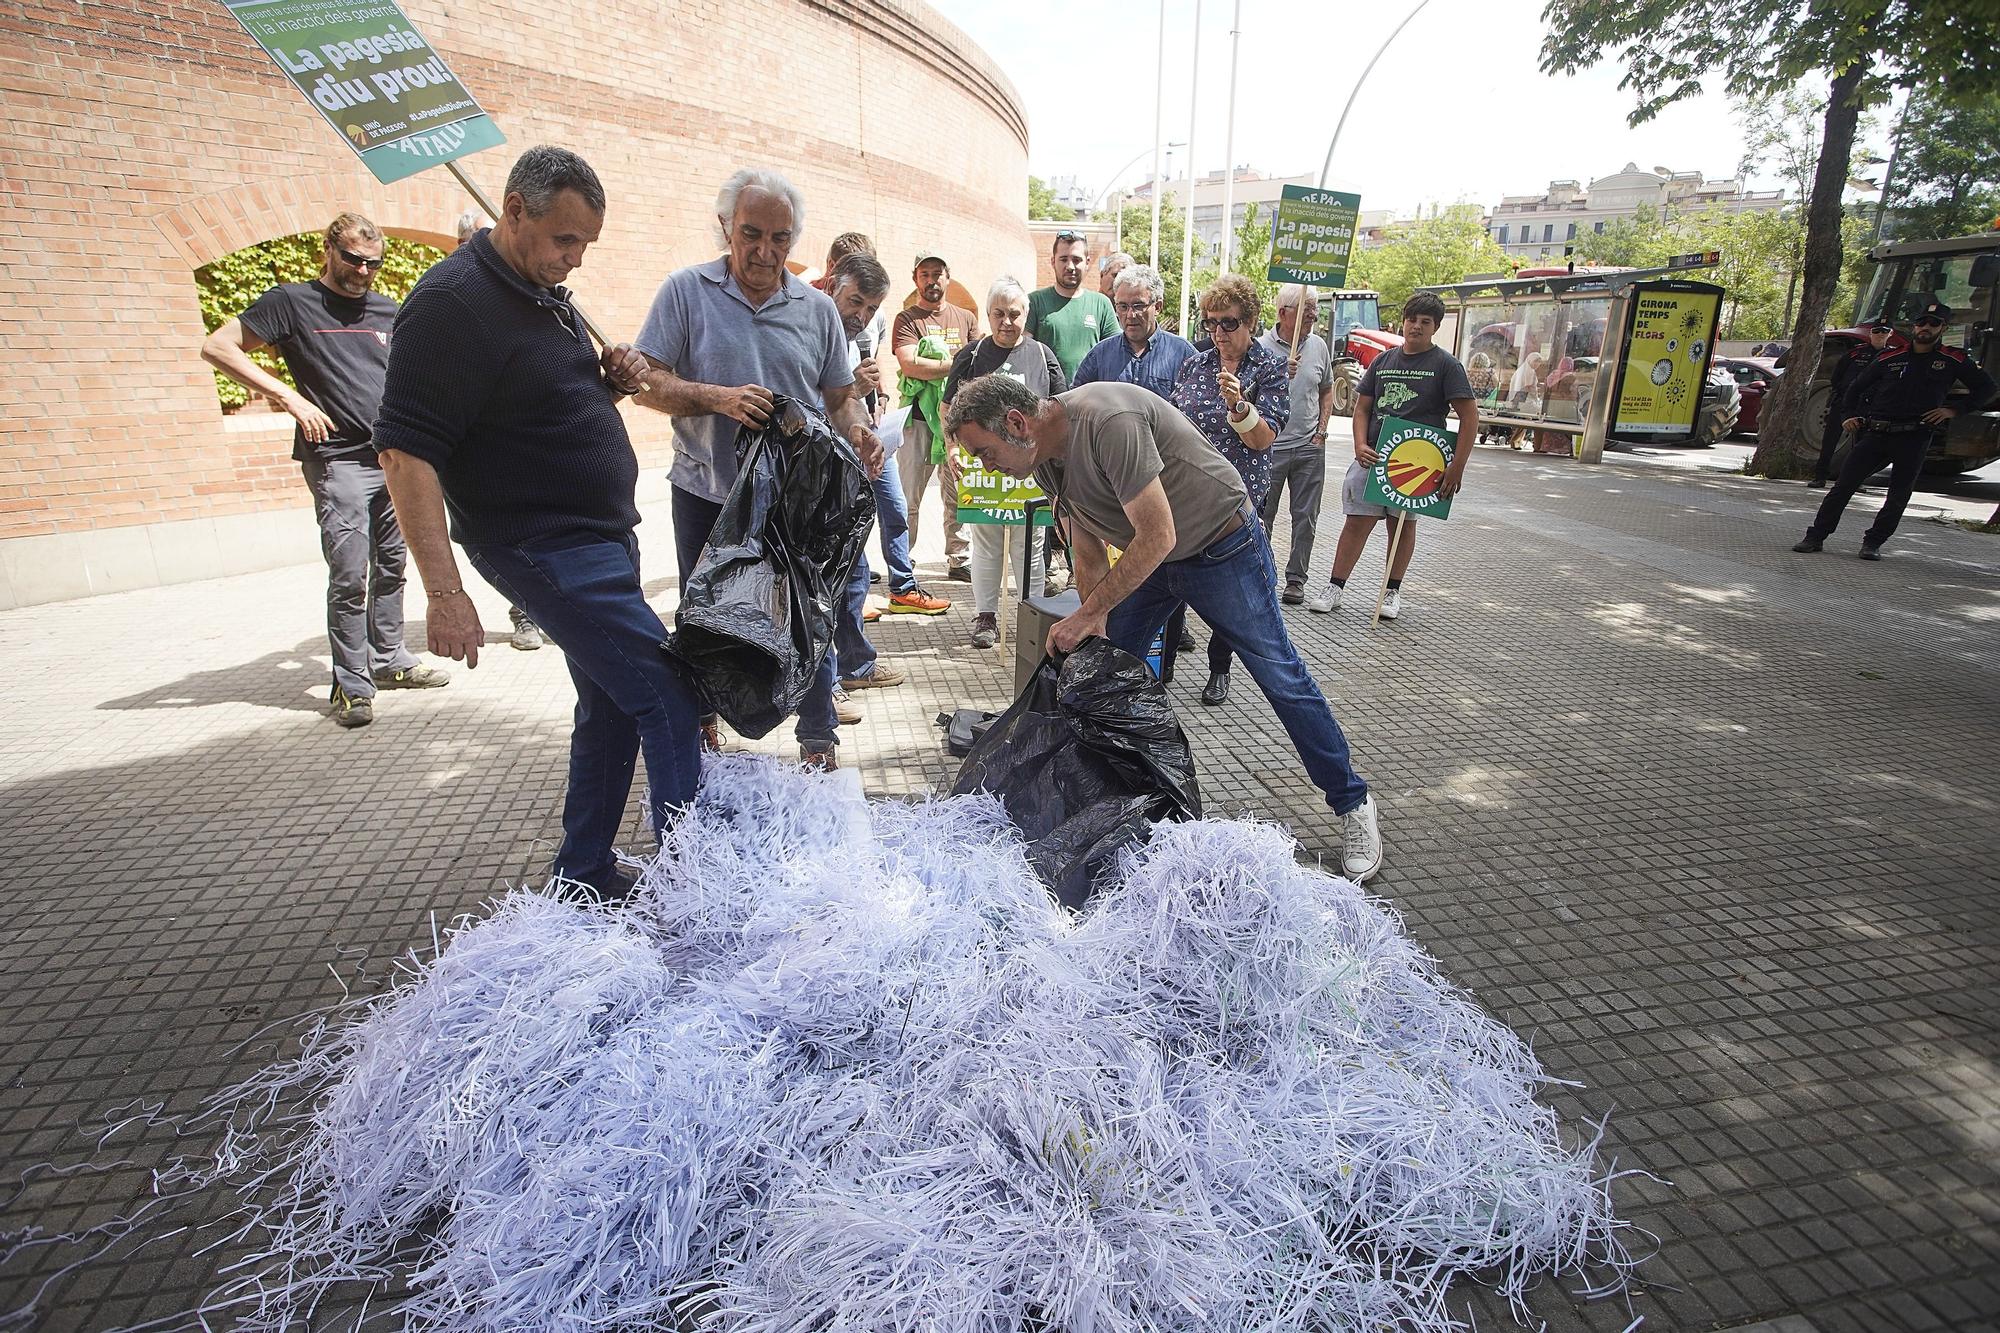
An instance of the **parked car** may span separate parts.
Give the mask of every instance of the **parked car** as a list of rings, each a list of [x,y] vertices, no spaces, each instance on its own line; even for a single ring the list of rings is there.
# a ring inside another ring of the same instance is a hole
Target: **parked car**
[[[1757,434],[1762,400],[1775,388],[1783,373],[1769,357],[1715,357],[1711,366],[1727,371],[1738,389],[1740,404],[1739,418],[1736,425],[1736,434]]]

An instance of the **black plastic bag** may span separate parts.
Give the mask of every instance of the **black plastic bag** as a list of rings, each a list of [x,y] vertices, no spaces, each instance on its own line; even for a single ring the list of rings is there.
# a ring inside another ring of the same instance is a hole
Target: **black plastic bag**
[[[769,425],[760,431],[745,427],[738,437],[739,473],[682,596],[668,651],[688,668],[705,706],[746,738],[761,738],[798,709],[829,648],[848,579],[875,517],[871,483],[852,446],[838,435],[818,409],[778,395]]]
[[[997,796],[1029,842],[1029,856],[1039,874],[1062,904],[1077,909],[1089,899],[1096,877],[1111,868],[1117,852],[1158,820],[1200,818],[1201,806],[1191,749],[1164,690],[1145,664],[1101,638],[1090,638],[1066,656],[1045,658],[1019,697],[975,745],[955,780],[953,795],[982,790]]]

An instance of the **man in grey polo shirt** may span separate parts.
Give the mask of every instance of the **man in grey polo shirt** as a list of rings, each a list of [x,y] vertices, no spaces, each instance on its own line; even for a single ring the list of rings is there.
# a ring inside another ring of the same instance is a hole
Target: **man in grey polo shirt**
[[[1313,783],[1343,822],[1342,871],[1360,883],[1380,869],[1382,846],[1374,800],[1352,764],[1348,744],[1324,697],[1289,639],[1273,587],[1269,547],[1236,470],[1172,404],[1136,385],[1101,381],[1045,398],[1007,375],[993,373],[960,387],[947,412],[944,428],[984,464],[1013,477],[1033,476],[1055,500],[1071,531],[1081,608],[1050,628],[1048,649],[1068,652],[1086,637],[1101,636],[1135,656],[1143,653],[1178,603],[1190,605],[1245,665],[1286,729]],[[1113,566],[1106,547],[1116,545],[1123,553]]]
[[[785,263],[804,224],[804,198],[783,176],[768,170],[740,169],[725,182],[716,201],[717,226],[728,253],[720,258],[677,270],[662,284],[635,345],[654,366],[638,402],[674,417],[675,459],[670,474],[673,519],[681,586],[685,589],[738,472],[735,442],[743,426],[762,428],[770,418],[776,394],[822,407],[837,429],[854,445],[871,474],[879,474],[883,454],[856,397],[844,326],[833,300],[791,275]],[[796,733],[804,762],[833,769],[838,722],[833,699],[834,663],[829,652],[801,709]],[[721,743],[717,719],[703,718],[704,742],[714,749]]]
[[[1257,339],[1268,350],[1286,359],[1291,411],[1271,447],[1271,478],[1261,517],[1268,538],[1273,531],[1284,493],[1288,490],[1291,540],[1281,600],[1287,604],[1302,604],[1325,479],[1327,424],[1332,402],[1332,378],[1328,345],[1311,334],[1318,313],[1314,290],[1300,284],[1285,285],[1277,295],[1277,323]]]

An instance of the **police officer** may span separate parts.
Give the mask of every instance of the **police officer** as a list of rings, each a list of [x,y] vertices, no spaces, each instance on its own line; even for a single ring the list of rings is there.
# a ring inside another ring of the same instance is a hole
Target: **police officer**
[[[1836,365],[1832,374],[1821,448],[1811,488],[1825,488],[1838,445],[1844,434],[1844,422],[1848,415],[1846,395],[1856,377],[1886,350],[1893,331],[1893,325],[1884,318],[1873,324],[1867,341],[1855,345]]]
[[[1860,559],[1880,560],[1880,548],[1894,532],[1913,490],[1934,430],[1946,424],[1958,411],[1942,404],[1955,383],[1969,391],[1968,410],[1981,410],[1996,397],[1996,383],[1961,350],[1941,346],[1943,327],[1952,314],[1949,308],[1933,301],[1915,317],[1910,346],[1881,354],[1855,378],[1848,390],[1844,429],[1856,431],[1858,436],[1838,480],[1823,501],[1811,526],[1792,550],[1802,553],[1817,552],[1836,528],[1846,504],[1865,481],[1886,465],[1893,468],[1888,495],[1874,523],[1864,535]]]

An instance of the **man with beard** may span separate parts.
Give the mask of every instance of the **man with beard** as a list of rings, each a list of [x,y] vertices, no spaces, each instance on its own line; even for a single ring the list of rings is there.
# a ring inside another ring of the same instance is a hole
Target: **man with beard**
[[[1838,480],[1823,501],[1814,520],[1793,550],[1799,553],[1818,553],[1837,527],[1843,510],[1862,483],[1884,467],[1893,468],[1887,499],[1864,536],[1859,558],[1870,561],[1881,560],[1880,549],[1894,532],[1913,491],[1934,431],[1945,426],[1960,410],[1943,404],[1954,385],[1963,385],[1970,395],[1963,410],[1980,411],[1995,398],[1996,383],[1961,350],[1941,346],[1943,327],[1952,315],[1949,307],[1933,301],[1915,317],[1909,347],[1881,354],[1854,380],[1847,393],[1843,428],[1856,432],[1856,440]]]
[[[898,460],[908,512],[910,546],[916,547],[923,498],[934,474],[939,477],[948,579],[970,581],[969,543],[956,516],[959,476],[943,433],[935,428],[932,416],[942,419],[938,401],[957,352],[974,342],[978,324],[974,315],[945,299],[951,273],[944,258],[930,250],[918,255],[911,275],[916,289],[916,301],[896,316],[890,340],[903,390],[903,407],[908,413]],[[937,614],[945,608],[926,605],[900,605],[893,595],[887,611]],[[922,343],[929,336],[942,345],[940,356],[926,356]],[[923,410],[928,399],[930,415]]]

